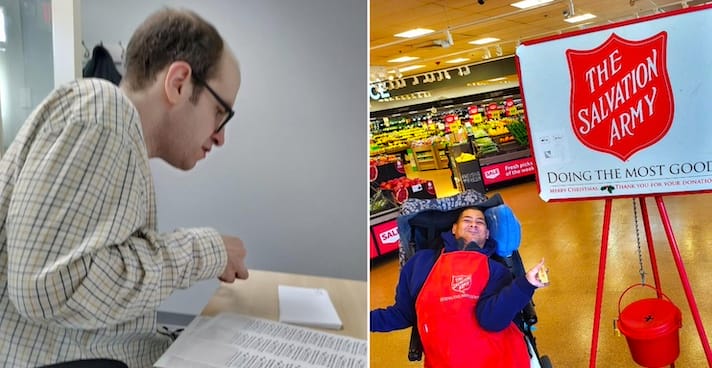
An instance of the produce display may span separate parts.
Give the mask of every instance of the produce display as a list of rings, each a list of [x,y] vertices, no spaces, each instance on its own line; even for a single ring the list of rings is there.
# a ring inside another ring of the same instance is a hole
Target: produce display
[[[389,209],[394,208],[398,205],[394,201],[387,196],[383,190],[378,189],[370,199],[370,207],[369,209],[371,214],[377,213]]]
[[[477,157],[473,154],[465,152],[464,152],[455,158],[455,160],[457,163],[461,163],[475,160],[476,158]]]
[[[387,153],[393,153],[405,150],[410,147],[414,141],[420,141],[437,134],[437,130],[433,128],[423,127],[413,127],[394,132],[376,134],[371,137],[371,155],[375,155]]]
[[[411,187],[411,186],[426,183],[426,181],[419,178],[410,178],[403,176],[405,177],[396,178],[380,184],[380,189],[385,190],[390,190],[395,192],[399,190],[399,189]]]
[[[484,137],[474,139],[474,142],[478,153],[482,155],[492,153],[498,152],[499,149],[496,143],[488,136]]]
[[[395,162],[400,158],[396,155],[388,154],[384,154],[376,157],[371,157],[371,158],[368,165],[372,166],[382,165]]]
[[[449,144],[459,144],[471,141],[478,156],[496,156],[501,154],[528,148],[528,135],[525,123],[522,119],[524,111],[518,98],[507,98],[499,101],[484,103],[469,103],[447,109],[429,109],[420,115],[414,114],[406,118],[400,117],[390,120],[383,118],[379,132],[373,136],[371,141],[372,155],[400,152],[410,147],[413,151],[412,157],[416,163],[418,171],[444,168],[436,163],[443,152],[429,152],[428,144],[441,149],[436,143],[438,138],[446,139]],[[404,127],[398,130],[386,131],[397,127]]]
[[[528,146],[529,142],[528,141],[528,134],[527,129],[523,122],[516,120],[508,124],[509,129],[512,135],[517,141],[520,145],[524,146]]]

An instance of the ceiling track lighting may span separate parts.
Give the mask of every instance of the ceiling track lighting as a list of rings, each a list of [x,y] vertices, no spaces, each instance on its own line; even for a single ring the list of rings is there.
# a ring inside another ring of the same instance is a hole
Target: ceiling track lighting
[[[413,78],[412,85],[417,85],[419,84],[419,80],[417,76],[414,76]]]

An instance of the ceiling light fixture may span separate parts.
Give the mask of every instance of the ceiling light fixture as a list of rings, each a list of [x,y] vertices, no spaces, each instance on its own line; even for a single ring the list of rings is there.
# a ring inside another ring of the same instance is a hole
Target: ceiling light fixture
[[[425,65],[420,65],[412,65],[404,67],[402,67],[398,69],[401,73],[417,69],[425,67]]]
[[[417,85],[419,84],[419,80],[417,76],[414,76],[413,78],[412,85]]]
[[[448,71],[446,70],[444,73],[445,79],[451,79],[451,77]]]
[[[495,50],[495,55],[499,57],[503,55],[503,51],[502,47],[498,44],[497,43]]]
[[[492,37],[486,37],[480,39],[468,42],[468,43],[478,45],[482,45],[493,42],[500,41],[500,39]]]
[[[394,35],[395,37],[406,38],[412,38],[432,33],[434,31],[430,29],[422,28],[417,28],[402,32]]]
[[[564,19],[566,22],[571,23],[576,23],[591,19],[596,18],[596,16],[590,13],[585,13],[587,14],[583,14],[575,16],[571,16]]]
[[[489,48],[485,48],[485,53],[484,51],[483,59],[489,59],[493,56],[492,55],[490,51]]]
[[[471,60],[468,58],[455,58],[457,59],[453,59],[446,61],[445,62],[445,63],[450,64],[456,64],[468,61]]]
[[[510,4],[511,6],[516,7],[522,9],[526,9],[537,6],[549,3],[553,1],[554,0],[523,0],[525,1],[521,1],[514,3]]]
[[[406,62],[419,59],[419,57],[407,56],[403,56],[395,59],[388,60],[388,62],[393,63],[399,63]]]

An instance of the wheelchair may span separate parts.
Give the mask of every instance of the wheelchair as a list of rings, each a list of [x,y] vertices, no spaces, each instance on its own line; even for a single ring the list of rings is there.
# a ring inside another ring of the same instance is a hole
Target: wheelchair
[[[496,254],[491,257],[505,266],[512,274],[513,278],[524,275],[526,271],[518,250],[521,240],[521,225],[499,194],[488,197],[481,193],[473,190],[467,190],[450,197],[423,200],[410,198],[402,204],[397,223],[400,238],[399,249],[399,261],[401,268],[416,251],[432,247],[442,232],[449,231],[457,220],[461,210],[466,207],[476,207],[483,210],[491,236],[497,243]],[[513,320],[524,336],[531,356],[530,368],[551,368],[552,364],[548,356],[539,354],[533,332],[537,319],[534,304],[532,300]],[[423,350],[416,323],[412,328],[408,357],[409,361],[418,361],[422,359]]]

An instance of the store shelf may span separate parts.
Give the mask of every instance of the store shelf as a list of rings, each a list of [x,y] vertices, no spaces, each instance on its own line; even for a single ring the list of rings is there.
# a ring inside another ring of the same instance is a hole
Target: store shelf
[[[432,145],[420,145],[418,146],[413,146],[412,149],[416,166],[419,171],[432,170],[438,169],[438,167]]]
[[[518,150],[504,153],[499,153],[495,155],[484,157],[480,157],[479,161],[482,167],[494,164],[513,160],[528,157],[531,155],[528,148],[523,148]]]
[[[436,163],[436,169],[445,169],[449,168],[449,158],[447,152],[447,144],[442,142],[433,145],[433,155],[435,159]]]
[[[390,220],[395,219],[399,216],[400,212],[400,206],[395,208],[390,209],[373,214],[370,217],[370,224],[373,225],[389,221]]]

